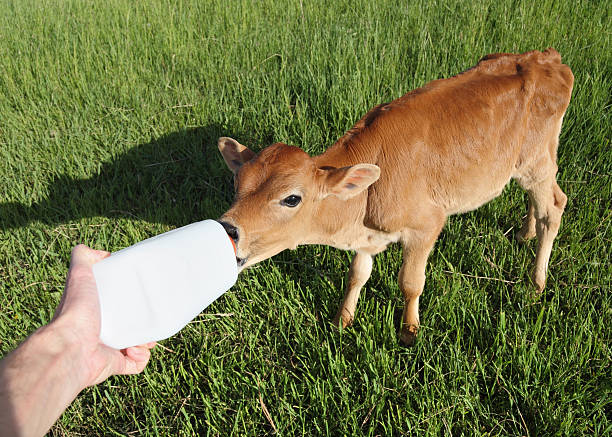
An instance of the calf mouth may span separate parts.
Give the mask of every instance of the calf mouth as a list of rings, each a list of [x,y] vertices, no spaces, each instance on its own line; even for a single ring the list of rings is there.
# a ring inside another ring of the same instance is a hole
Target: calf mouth
[[[242,258],[236,257],[237,266],[240,268],[244,266],[248,258]]]

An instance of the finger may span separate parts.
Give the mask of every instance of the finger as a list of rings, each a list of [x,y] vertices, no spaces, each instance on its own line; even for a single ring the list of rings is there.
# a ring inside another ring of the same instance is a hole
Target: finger
[[[94,250],[82,244],[73,247],[71,258],[70,267],[67,275],[65,289],[59,305],[54,314],[54,320],[69,307],[79,307],[77,313],[84,314],[85,309],[89,317],[93,318],[95,323],[99,318],[99,304],[97,298],[97,291],[92,269],[92,265],[96,262],[110,255],[109,252]]]
[[[71,256],[71,266],[81,265],[90,266],[96,263],[109,256],[110,252],[92,249],[87,246],[83,244],[79,244],[73,248]]]

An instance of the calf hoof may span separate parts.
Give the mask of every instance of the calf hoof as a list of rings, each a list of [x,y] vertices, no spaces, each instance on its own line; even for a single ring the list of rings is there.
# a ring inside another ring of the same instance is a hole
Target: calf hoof
[[[515,236],[516,240],[520,243],[524,243],[532,239],[536,236],[535,229],[534,231],[521,229],[517,232],[516,232]]]
[[[546,273],[541,271],[539,272],[534,268],[531,273],[530,276],[531,280],[534,285],[536,289],[537,293],[541,293],[544,289],[546,284]]]
[[[354,317],[347,313],[349,312],[339,312],[335,317],[333,320],[332,325],[333,323],[334,328],[339,329],[342,325],[342,329],[346,329],[348,327],[352,325],[354,319],[352,318]]]
[[[418,327],[415,325],[410,325],[408,326],[403,326],[400,331],[399,336],[400,344],[407,347],[411,347],[415,344],[417,339]]]

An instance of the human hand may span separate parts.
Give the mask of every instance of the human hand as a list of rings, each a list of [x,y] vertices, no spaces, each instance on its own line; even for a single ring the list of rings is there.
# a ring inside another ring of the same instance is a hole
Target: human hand
[[[155,347],[155,342],[119,350],[111,348],[102,343],[99,338],[100,331],[101,317],[98,295],[92,268],[93,264],[109,256],[108,252],[91,249],[84,245],[78,245],[73,249],[64,292],[59,305],[48,328],[61,337],[67,346],[71,348],[80,358],[74,363],[76,372],[83,387],[94,385],[103,381],[112,375],[133,374],[140,373],[149,361],[151,348]]]

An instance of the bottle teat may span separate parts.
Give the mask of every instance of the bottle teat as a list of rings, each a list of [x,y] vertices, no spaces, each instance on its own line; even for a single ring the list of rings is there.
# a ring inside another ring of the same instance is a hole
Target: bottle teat
[[[231,238],[228,234],[228,237],[230,240],[231,241],[235,256],[236,254],[237,256],[237,248],[235,243],[233,239],[234,238]]]

